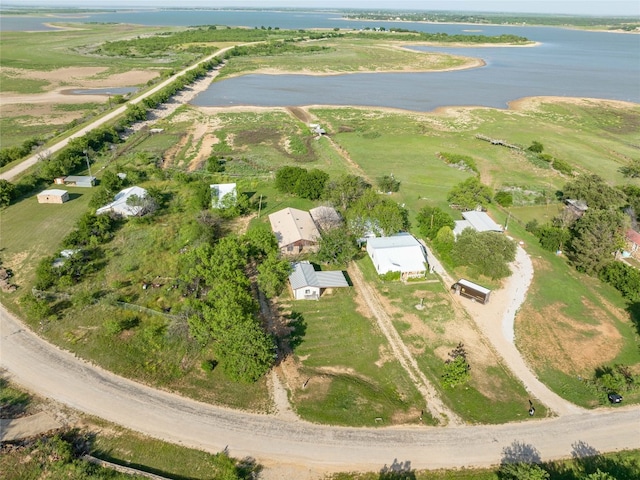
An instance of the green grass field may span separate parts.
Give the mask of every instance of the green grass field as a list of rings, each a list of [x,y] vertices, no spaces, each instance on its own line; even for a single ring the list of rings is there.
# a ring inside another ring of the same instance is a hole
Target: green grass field
[[[378,330],[372,320],[364,317],[358,312],[353,292],[349,289],[339,289],[333,293],[323,296],[318,302],[300,300],[280,304],[295,321],[296,330],[300,335],[300,344],[293,350],[301,364],[300,375],[309,379],[307,387],[294,386],[293,397],[295,408],[302,417],[315,422],[360,426],[380,426],[399,423],[418,423],[419,412],[425,408],[424,401],[398,362],[390,356],[385,338]]]
[[[388,71],[418,71],[441,70],[452,68],[459,68],[470,62],[469,59],[453,55],[415,52],[398,48],[404,44],[398,41],[384,42],[373,40],[347,38],[305,42],[301,48],[311,45],[324,46],[325,50],[302,54],[293,52],[289,54],[252,57],[248,56],[232,58],[221,72],[220,79],[264,69],[296,73],[346,73]]]

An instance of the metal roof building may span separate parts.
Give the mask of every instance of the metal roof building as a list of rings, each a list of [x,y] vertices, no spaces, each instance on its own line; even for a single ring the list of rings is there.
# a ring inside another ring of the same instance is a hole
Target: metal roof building
[[[416,238],[407,233],[401,233],[390,237],[377,237],[367,239],[367,251],[373,263],[376,270],[379,275],[394,271],[400,272],[403,278],[423,276],[427,270],[427,260],[424,248]]]
[[[289,280],[293,293],[295,299],[318,299],[324,289],[331,288],[350,287],[342,271],[316,271],[313,266],[308,261],[298,262],[293,264],[293,271],[289,277]]]
[[[463,220],[455,221],[455,227],[453,232],[456,237],[466,228],[472,228],[478,232],[493,231],[502,233],[504,229],[492,219],[485,212],[473,211],[462,212]]]

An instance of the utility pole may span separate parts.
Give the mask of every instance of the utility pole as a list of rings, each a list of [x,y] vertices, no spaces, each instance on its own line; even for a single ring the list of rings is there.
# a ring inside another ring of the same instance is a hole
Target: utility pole
[[[88,156],[88,152],[87,150],[83,150],[83,152],[85,155],[86,162],[87,164],[88,172],[90,177],[92,176],[89,159]]]
[[[262,199],[263,195],[261,193],[259,201],[259,205],[258,218],[260,218],[261,210]]]

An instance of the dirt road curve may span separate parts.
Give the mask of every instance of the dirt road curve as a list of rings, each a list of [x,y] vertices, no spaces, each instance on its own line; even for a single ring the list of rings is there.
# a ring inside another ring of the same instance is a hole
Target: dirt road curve
[[[4,309],[0,307],[0,364],[13,380],[27,388],[77,409],[161,439],[214,452],[228,447],[230,454],[236,456],[251,456],[268,465],[273,463],[303,465],[324,471],[375,470],[394,461],[409,462],[412,468],[460,467],[468,465],[484,466],[499,463],[504,448],[517,441],[533,445],[544,459],[570,456],[576,443],[583,442],[600,451],[609,451],[627,448],[640,448],[640,407],[626,407],[563,416],[559,418],[493,426],[465,426],[446,428],[424,427],[396,427],[377,429],[329,427],[278,419],[272,416],[248,414],[199,403],[137,384],[82,361],[40,339]]]

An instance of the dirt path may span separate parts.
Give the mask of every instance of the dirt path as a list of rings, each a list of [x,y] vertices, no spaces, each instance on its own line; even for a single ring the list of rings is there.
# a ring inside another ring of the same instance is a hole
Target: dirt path
[[[585,410],[565,400],[553,392],[538,379],[526,363],[514,344],[515,338],[514,324],[516,314],[526,297],[526,293],[533,278],[533,265],[525,250],[519,245],[517,249],[516,259],[510,266],[513,273],[507,280],[503,288],[492,291],[490,300],[486,306],[452,294],[454,301],[466,309],[498,355],[504,360],[505,364],[522,383],[527,391],[536,399],[542,402],[556,414],[561,415],[580,413]],[[447,288],[456,282],[446,271],[425,245],[427,250],[429,263],[434,266],[434,271],[441,276]]]
[[[516,314],[526,297],[526,293],[533,278],[533,266],[530,258],[522,247],[518,246],[515,260],[510,266],[513,273],[507,280],[503,288],[492,292],[488,305],[482,305],[460,297],[456,297],[467,309],[476,323],[498,353],[517,378],[521,381],[528,392],[552,410],[556,415],[564,415],[584,412],[584,409],[567,401],[556,394],[540,381],[526,363],[514,343],[515,339],[514,323]]]
[[[453,468],[467,466],[487,466],[499,463],[503,455],[503,449],[520,441],[539,451],[542,460],[571,456],[581,443],[602,452],[640,447],[640,436],[636,433],[640,421],[640,408],[636,406],[603,409],[555,418],[501,425],[442,428],[418,426],[379,428],[348,428],[316,425],[301,421],[287,421],[271,416],[244,413],[205,404],[147,387],[117,376],[82,360],[43,341],[1,307],[0,312],[1,366],[6,369],[10,379],[30,390],[84,412],[163,440],[215,453],[227,447],[230,455],[237,457],[251,456],[268,468],[278,465],[279,469],[319,474],[340,471],[375,471],[395,461],[406,462],[414,469]]]
[[[329,142],[331,146],[344,160],[350,167],[353,173],[361,177],[371,184],[373,184],[372,180],[357,163],[353,161],[348,152],[333,140],[330,135],[325,135],[322,137]],[[287,107],[285,110],[294,118],[303,122],[306,124],[314,122],[317,122],[317,118],[309,112],[308,107]]]
[[[465,424],[455,413],[445,406],[439,397],[436,390],[420,369],[415,359],[403,342],[381,302],[376,291],[365,281],[359,268],[355,265],[347,270],[353,282],[353,288],[364,300],[372,315],[381,331],[387,339],[395,358],[397,359],[425,400],[429,413],[439,422],[443,425],[457,426]]]

